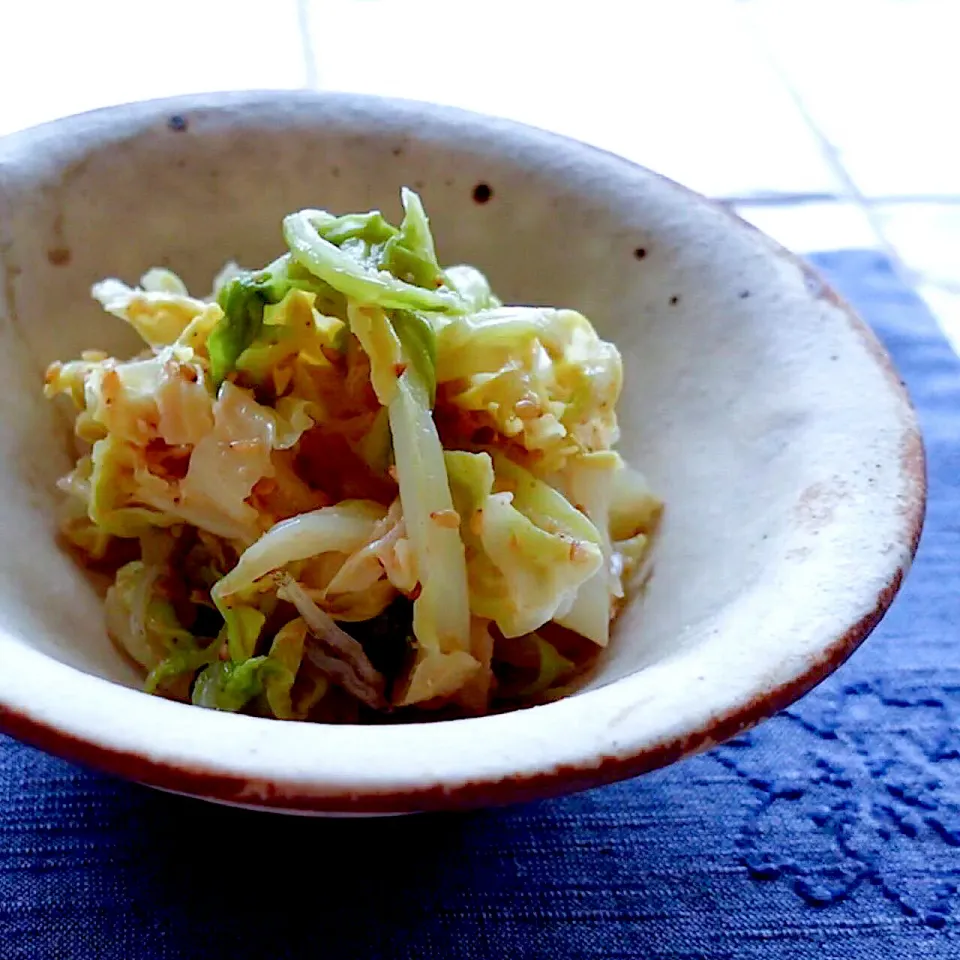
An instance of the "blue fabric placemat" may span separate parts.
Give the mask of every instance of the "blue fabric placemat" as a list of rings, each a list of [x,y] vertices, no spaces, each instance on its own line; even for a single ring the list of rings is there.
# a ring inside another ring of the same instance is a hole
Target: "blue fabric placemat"
[[[960,364],[919,299],[896,278],[888,262],[872,252],[818,255],[816,262],[875,328],[893,354],[919,409],[928,448],[930,483],[928,522],[915,568],[892,611],[860,653],[816,691],[777,717],[719,749],[644,778],[569,798],[505,810],[372,821],[323,821],[250,814],[168,796],[101,777],[0,737],[0,956],[5,960],[134,960],[138,958],[395,958],[425,960],[565,958],[889,960],[960,957],[960,645]]]

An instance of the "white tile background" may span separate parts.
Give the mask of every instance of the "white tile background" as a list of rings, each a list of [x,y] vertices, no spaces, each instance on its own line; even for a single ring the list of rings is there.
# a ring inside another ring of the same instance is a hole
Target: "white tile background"
[[[708,194],[733,201],[743,215],[797,251],[877,247],[896,257],[906,276],[927,299],[955,343],[960,344],[960,138],[956,133],[960,70],[954,65],[958,0],[592,0],[568,13],[554,0],[166,0],[161,4],[115,0],[57,0],[49,4],[4,4],[4,55],[0,59],[0,133],[105,104],[201,90],[315,87],[381,93],[451,103],[548,127],[631,157]]]
[[[58,0],[48,3],[0,0],[4,42],[0,65],[0,134],[60,116],[115,103],[193,92],[257,87],[296,88],[308,82],[304,44],[301,37],[301,11],[297,0],[168,0],[159,3],[140,0]]]
[[[596,0],[575,6],[551,0],[485,0],[481,3],[457,3],[450,0],[312,0],[309,21],[318,63],[318,82],[325,88],[356,90],[446,102],[547,127],[626,155],[708,194],[730,196],[782,193],[833,193],[839,185],[787,89],[777,81],[757,44],[742,26],[735,4],[714,0],[671,0],[667,2]],[[366,63],[385,63],[400,55],[403,64],[394,70],[352,70],[322,54],[325,46],[363,35]],[[436,55],[403,57],[404,45],[417,36],[418,25],[427,25],[426,50],[434,37]]]

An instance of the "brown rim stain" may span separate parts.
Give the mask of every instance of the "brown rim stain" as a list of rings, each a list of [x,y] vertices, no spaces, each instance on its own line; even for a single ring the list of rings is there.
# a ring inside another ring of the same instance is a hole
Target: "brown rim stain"
[[[54,266],[67,266],[71,262],[72,256],[71,250],[66,247],[56,247],[48,250],[46,255],[49,263]]]
[[[709,724],[682,737],[657,744],[630,757],[606,757],[524,776],[474,781],[453,786],[436,785],[395,792],[360,792],[299,786],[279,787],[275,783],[181,767],[87,742],[0,704],[0,729],[49,753],[148,785],[197,796],[273,809],[321,812],[396,813],[497,805],[553,796],[607,784],[658,769],[691,754],[713,747],[762,721],[810,691],[848,659],[882,619],[899,590],[916,553],[923,526],[927,486],[925,453],[915,414],[905,418],[900,463],[902,476],[907,480],[901,511],[905,526],[902,538],[890,547],[905,546],[909,554],[877,596],[873,609],[841,634],[799,677],[762,693]],[[890,357],[869,328],[809,263],[776,244],[721,203],[708,200],[664,176],[646,170],[653,177],[733,218],[742,226],[763,237],[774,253],[795,264],[803,273],[810,295],[841,309],[911,415],[914,407]],[[638,170],[638,165],[599,148],[578,144],[578,148],[593,151]],[[488,185],[478,183],[473,192],[476,202],[485,203],[493,194]],[[490,190],[485,199],[477,198],[477,188]],[[556,140],[570,142],[558,134]]]

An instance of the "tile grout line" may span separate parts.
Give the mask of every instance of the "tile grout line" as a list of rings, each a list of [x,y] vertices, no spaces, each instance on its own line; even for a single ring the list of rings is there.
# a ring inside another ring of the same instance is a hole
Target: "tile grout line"
[[[803,100],[798,89],[790,79],[762,35],[756,21],[754,13],[742,9],[738,17],[794,103],[802,119],[817,142],[824,158],[847,196],[841,198],[856,205],[864,215],[884,254],[888,257],[895,272],[907,285],[933,315],[941,332],[960,354],[960,343],[955,332],[950,329],[921,291],[924,280],[922,273],[908,266],[883,229],[876,211],[877,203],[882,202],[882,198],[875,198],[871,201],[862,193],[841,160],[838,148],[821,130]]]
[[[919,205],[952,206],[960,205],[960,194],[895,194],[864,197],[864,201],[867,206],[874,207],[885,205],[891,206],[898,205]]]
[[[921,290],[922,285],[926,282],[922,272],[910,266],[903,258],[897,248],[888,237],[877,214],[878,205],[883,202],[882,198],[867,199],[857,186],[840,159],[837,147],[821,131],[810,114],[798,91],[768,54],[772,66],[783,83],[812,134],[817,139],[825,158],[847,195],[845,199],[859,208],[866,218],[883,254],[887,256],[895,272],[934,317],[941,333],[959,355],[960,341]]]
[[[840,198],[858,206],[864,214],[882,249],[901,270],[903,266],[900,256],[883,231],[871,205],[859,189],[840,159],[838,150],[831,140],[826,136],[815,121],[798,90],[787,75],[760,33],[752,14],[741,12],[741,20],[770,67],[790,97],[809,131],[815,139],[828,166],[838,181],[842,191]]]
[[[865,216],[882,252],[888,257],[895,272],[934,315],[941,330],[950,342],[954,343],[955,337],[946,327],[945,323],[922,294],[920,288],[924,280],[922,273],[912,268],[904,261],[896,247],[887,236],[876,213],[876,205],[880,198],[872,202],[864,196],[840,159],[837,147],[819,128],[796,87],[790,80],[766,43],[760,35],[752,14],[741,14],[741,19],[748,17],[746,27],[774,72],[789,94],[808,129],[817,141],[825,159],[846,194],[845,199],[858,207]]]
[[[304,83],[305,88],[309,90],[319,90],[319,76],[310,26],[310,19],[309,4],[312,0],[296,0],[298,26],[301,42],[301,53],[303,57],[305,70]]]
[[[801,206],[817,204],[846,204],[866,208],[891,207],[912,205],[916,206],[953,207],[960,205],[960,194],[897,194],[854,197],[845,192],[815,192],[782,193],[766,192],[754,194],[733,194],[715,195],[713,199],[726,204],[732,204],[771,207],[786,206]]]
[[[802,206],[821,203],[841,203],[848,202],[845,197],[835,193],[819,192],[809,193],[779,193],[733,194],[715,195],[711,198],[726,205],[747,205],[767,207],[792,206]]]

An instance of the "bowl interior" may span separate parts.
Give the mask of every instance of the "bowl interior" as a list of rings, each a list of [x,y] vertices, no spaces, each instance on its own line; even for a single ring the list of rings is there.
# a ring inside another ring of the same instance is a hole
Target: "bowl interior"
[[[54,542],[55,481],[70,465],[69,417],[40,396],[44,365],[93,346],[124,353],[135,345],[122,323],[103,314],[88,296],[91,282],[111,274],[133,283],[151,264],[169,265],[201,294],[225,260],[262,265],[281,250],[280,219],[290,209],[314,205],[341,212],[379,207],[395,217],[401,184],[419,190],[432,220],[442,261],[476,263],[506,301],[571,306],[583,311],[623,352],[622,453],[644,472],[668,505],[648,590],[626,606],[600,670],[579,700],[616,681],[650,675],[623,701],[708,718],[798,675],[877,605],[877,598],[909,559],[923,483],[912,413],[874,341],[799,265],[758,234],[680,188],[617,158],[531,130],[442,110],[356,99],[248,97],[181,105],[182,121],[170,122],[171,108],[153,104],[91,115],[15,138],[0,147],[0,238],[4,402],[0,419],[0,520],[8,548],[0,553],[0,630],[9,648],[27,646],[86,673],[135,687],[140,679],[105,638],[100,599],[87,578]],[[683,730],[683,721],[650,718],[643,737]],[[671,702],[657,700],[664,684],[673,690]],[[526,724],[541,708],[513,719]]]

